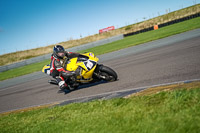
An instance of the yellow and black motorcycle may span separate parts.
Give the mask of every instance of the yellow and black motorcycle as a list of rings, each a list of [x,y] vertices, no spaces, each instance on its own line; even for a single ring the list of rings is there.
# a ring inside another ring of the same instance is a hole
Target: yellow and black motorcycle
[[[110,82],[112,81],[116,81],[118,77],[116,72],[112,69],[108,67],[101,64],[98,64],[98,60],[100,60],[91,52],[83,54],[75,58],[73,58],[69,60],[64,60],[63,67],[68,71],[74,71],[76,75],[76,77],[72,77],[65,80],[65,81],[71,89],[79,88],[77,87],[80,85],[86,83],[90,83],[97,82],[102,80]],[[49,74],[50,65],[47,65],[43,67],[42,72]],[[55,80],[50,80],[49,83],[53,84],[57,84]]]

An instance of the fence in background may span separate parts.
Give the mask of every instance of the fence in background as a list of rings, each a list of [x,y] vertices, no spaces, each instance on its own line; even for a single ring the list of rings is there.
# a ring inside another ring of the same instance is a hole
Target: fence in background
[[[109,43],[119,40],[123,39],[124,38],[123,34],[115,36],[105,39],[104,39],[97,41],[86,44],[85,44],[78,46],[67,49],[66,50],[71,52],[75,52],[78,51],[83,50],[97,46],[103,45]],[[45,60],[50,59],[51,54],[48,54],[44,55],[32,58],[26,60],[11,64],[8,65],[0,66],[0,72],[6,71],[12,69],[20,67],[34,63],[40,62]]]

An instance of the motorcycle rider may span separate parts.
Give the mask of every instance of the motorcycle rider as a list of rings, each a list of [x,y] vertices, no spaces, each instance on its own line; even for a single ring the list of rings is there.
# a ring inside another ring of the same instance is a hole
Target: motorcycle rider
[[[65,81],[65,79],[73,76],[75,77],[76,75],[74,71],[66,71],[63,67],[64,57],[66,57],[68,59],[74,58],[79,56],[81,54],[77,53],[76,53],[65,51],[64,47],[60,45],[55,45],[53,49],[53,53],[51,57],[50,70],[50,75],[57,80],[59,86],[61,90],[67,89],[68,88],[70,89]]]

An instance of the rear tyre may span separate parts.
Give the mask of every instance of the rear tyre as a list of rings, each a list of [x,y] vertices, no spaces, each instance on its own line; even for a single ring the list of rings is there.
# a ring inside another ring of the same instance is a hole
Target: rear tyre
[[[118,77],[116,72],[112,69],[106,66],[101,66],[100,68],[100,72],[99,75],[100,73],[100,78],[106,81],[113,82],[111,81],[116,81]]]

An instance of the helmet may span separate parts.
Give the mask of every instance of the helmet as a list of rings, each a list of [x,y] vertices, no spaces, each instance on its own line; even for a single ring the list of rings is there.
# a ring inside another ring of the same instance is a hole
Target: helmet
[[[53,51],[53,55],[58,58],[63,59],[63,58],[65,55],[65,51],[64,47],[60,45],[56,45],[55,47],[54,45]]]

